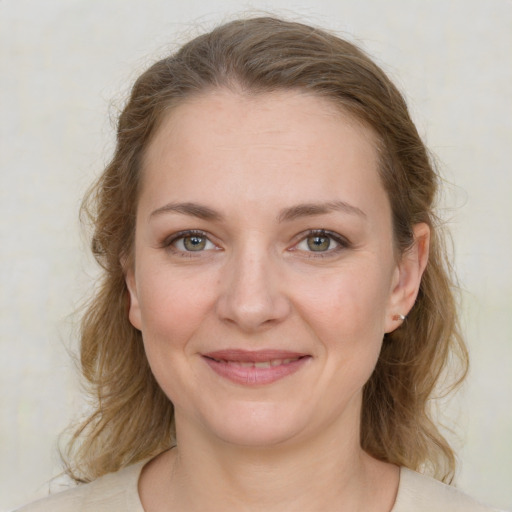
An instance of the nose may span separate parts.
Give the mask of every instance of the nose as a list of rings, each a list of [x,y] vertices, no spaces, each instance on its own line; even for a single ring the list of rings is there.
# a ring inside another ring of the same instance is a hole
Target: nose
[[[217,313],[220,319],[236,326],[244,332],[256,332],[280,323],[289,315],[291,308],[290,302],[283,290],[283,282],[280,278],[280,272],[278,264],[269,252],[262,249],[261,251],[247,250],[233,256],[223,273],[223,285],[217,303]]]

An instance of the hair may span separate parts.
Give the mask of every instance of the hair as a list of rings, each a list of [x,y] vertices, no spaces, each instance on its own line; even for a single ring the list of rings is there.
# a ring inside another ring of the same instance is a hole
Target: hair
[[[441,224],[433,211],[440,178],[409,114],[404,98],[386,75],[360,48],[332,34],[300,23],[263,17],[232,21],[186,43],[177,52],[153,64],[136,81],[118,121],[117,142],[113,158],[84,200],[81,210],[93,227],[92,252],[103,269],[102,277],[81,321],[80,366],[93,402],[93,412],[76,427],[63,456],[68,474],[77,481],[88,481],[164,451],[175,444],[173,405],[155,381],[144,352],[141,332],[131,325],[128,318],[129,301],[123,267],[132,264],[136,211],[144,155],[164,117],[187,98],[222,87],[249,95],[292,89],[325,98],[370,129],[377,135],[380,175],[391,205],[395,247],[400,255],[414,243],[413,226],[424,221],[431,229],[429,257],[415,305],[400,328],[386,335],[376,368],[363,390],[360,440],[363,450],[378,459],[428,473],[450,482],[455,470],[455,455],[435,423],[432,399],[443,376],[450,375],[452,388],[461,382],[467,371],[467,352],[459,331],[452,273]]]

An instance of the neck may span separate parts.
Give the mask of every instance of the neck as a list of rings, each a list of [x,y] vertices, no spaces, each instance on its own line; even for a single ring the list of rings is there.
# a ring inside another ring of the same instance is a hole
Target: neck
[[[177,420],[178,446],[157,458],[145,471],[145,482],[152,481],[151,492],[144,492],[144,481],[141,476],[140,492],[144,507],[149,512],[158,512],[165,509],[195,511],[210,510],[235,511],[239,510],[277,512],[336,510],[340,512],[360,510],[386,512],[392,509],[398,483],[398,471],[396,467],[377,461],[369,456],[359,447],[359,424],[344,429],[341,436],[338,425],[333,425],[320,436],[309,439],[293,440],[273,446],[259,447],[234,445],[197,431],[191,424],[181,425]]]
[[[362,454],[358,451],[343,450],[344,456],[333,457],[332,453],[337,449],[332,444],[328,450],[321,450],[311,444],[260,448],[252,447],[228,446],[220,443],[212,450],[197,444],[178,452],[175,467],[182,469],[188,483],[194,492],[188,496],[210,498],[216,495],[222,498],[223,510],[296,510],[316,510],[309,501],[315,502],[329,500],[329,494],[336,494],[356,481],[363,471]],[[201,455],[202,464],[199,472],[195,462]],[[319,510],[327,510],[324,506]]]

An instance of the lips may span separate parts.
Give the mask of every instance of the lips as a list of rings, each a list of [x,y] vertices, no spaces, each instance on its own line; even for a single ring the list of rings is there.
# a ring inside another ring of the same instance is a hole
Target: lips
[[[310,355],[295,352],[274,350],[249,351],[237,350],[222,350],[202,354],[203,358],[212,370],[220,376],[236,383],[251,386],[269,384],[286,377],[298,371],[311,359]]]

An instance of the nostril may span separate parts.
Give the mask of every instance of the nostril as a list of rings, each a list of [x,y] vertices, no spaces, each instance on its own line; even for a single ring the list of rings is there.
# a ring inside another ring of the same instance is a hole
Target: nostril
[[[218,304],[217,313],[220,319],[230,325],[236,325],[241,329],[245,331],[257,330],[263,328],[268,328],[283,321],[289,313],[289,309],[284,298],[276,296],[267,296],[265,300],[261,300],[256,301],[250,298],[244,300],[239,297],[224,297],[220,299]]]

